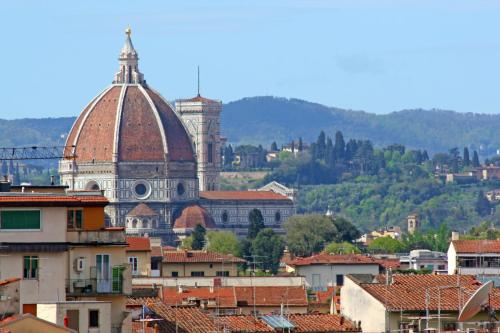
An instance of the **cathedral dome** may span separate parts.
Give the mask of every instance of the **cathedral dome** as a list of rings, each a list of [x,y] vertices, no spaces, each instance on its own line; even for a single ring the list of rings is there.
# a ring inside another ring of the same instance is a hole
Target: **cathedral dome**
[[[138,55],[133,46],[130,36],[130,30],[127,28],[127,38],[119,56],[120,70],[116,75],[113,84],[107,88],[91,101],[76,120],[67,138],[67,145],[72,146],[75,154],[77,163],[136,162],[196,162],[191,140],[181,120],[175,113],[170,105],[160,94],[148,87],[138,68]],[[72,152],[66,151],[67,156]]]
[[[198,205],[193,204],[188,206],[183,209],[179,217],[175,220],[173,228],[174,232],[179,231],[177,230],[194,229],[198,225],[200,225],[207,229],[212,229],[217,227],[213,219],[207,211],[202,207]]]

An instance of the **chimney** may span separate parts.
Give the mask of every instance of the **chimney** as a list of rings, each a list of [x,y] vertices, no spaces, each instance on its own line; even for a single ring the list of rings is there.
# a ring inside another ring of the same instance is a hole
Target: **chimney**
[[[209,287],[209,292],[212,293],[214,293],[214,287],[212,286]]]
[[[0,192],[10,192],[11,183],[9,182],[7,174],[6,176],[5,174],[3,180],[0,181]]]
[[[183,289],[182,285],[179,285],[178,288],[178,293],[183,293]]]
[[[459,240],[459,232],[457,231],[452,231],[451,240],[454,241]]]
[[[159,333],[158,324],[159,323],[155,323],[153,329],[153,333]]]

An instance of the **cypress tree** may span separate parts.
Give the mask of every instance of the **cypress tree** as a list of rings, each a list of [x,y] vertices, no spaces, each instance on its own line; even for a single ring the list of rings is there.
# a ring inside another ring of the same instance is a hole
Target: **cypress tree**
[[[342,132],[341,131],[337,131],[335,135],[334,155],[336,161],[337,160],[343,160],[345,157],[345,143]]]
[[[192,245],[192,249],[195,250],[202,250],[204,246],[205,240],[206,229],[200,224],[197,224],[192,234],[193,240]]]
[[[470,162],[469,151],[467,147],[464,147],[463,154],[463,162],[464,166],[468,167],[470,164]]]
[[[303,142],[301,137],[299,137],[298,147],[298,151],[301,152],[303,151]]]
[[[473,153],[472,166],[475,167],[479,167],[480,165],[478,154],[476,150],[475,149]]]
[[[324,131],[321,131],[319,135],[317,140],[316,151],[317,159],[324,159],[325,157],[326,141],[326,137]]]
[[[278,151],[277,143],[275,142],[274,141],[271,145],[271,151]]]

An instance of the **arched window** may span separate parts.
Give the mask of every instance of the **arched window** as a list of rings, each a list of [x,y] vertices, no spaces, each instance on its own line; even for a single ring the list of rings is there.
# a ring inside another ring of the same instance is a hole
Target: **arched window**
[[[98,191],[100,190],[100,186],[99,185],[96,181],[92,180],[87,183],[85,187],[85,190],[90,191]]]
[[[137,223],[138,223],[137,219],[133,219],[132,222],[132,228],[136,229],[137,227]]]
[[[275,222],[280,222],[281,220],[281,215],[279,211],[278,210],[275,214]]]
[[[221,218],[223,223],[227,223],[229,219],[228,213],[225,209],[225,211],[223,211]]]
[[[143,222],[143,228],[147,228],[151,227],[149,225],[149,220],[147,219],[143,219],[142,224]]]
[[[183,184],[182,183],[178,183],[177,188],[177,193],[180,197],[181,196],[185,193],[185,189]]]

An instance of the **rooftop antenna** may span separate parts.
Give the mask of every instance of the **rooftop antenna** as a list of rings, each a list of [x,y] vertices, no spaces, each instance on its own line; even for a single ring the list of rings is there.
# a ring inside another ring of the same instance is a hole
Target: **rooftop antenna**
[[[198,64],[197,69],[197,95],[198,97],[202,96],[200,94],[200,69]]]

